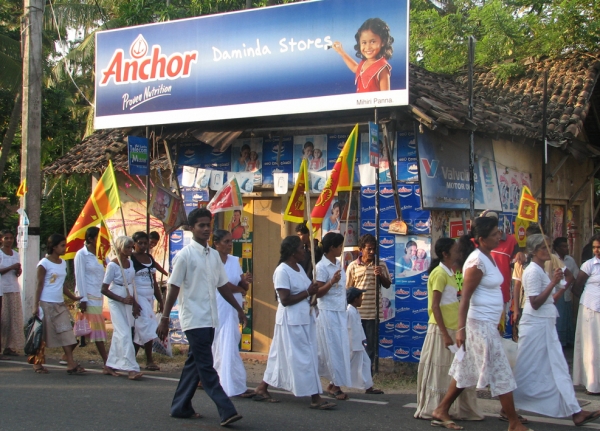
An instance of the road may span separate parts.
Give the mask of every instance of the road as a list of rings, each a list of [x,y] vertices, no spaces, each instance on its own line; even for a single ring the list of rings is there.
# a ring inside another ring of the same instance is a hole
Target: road
[[[35,375],[23,356],[12,361],[0,361],[0,431],[38,430],[51,431],[172,430],[221,430],[215,406],[203,391],[198,391],[194,399],[194,406],[205,418],[198,420],[173,419],[169,417],[170,402],[177,383],[177,374],[155,373],[139,382],[101,375],[97,369],[83,376],[67,375],[64,367],[49,365],[50,375]],[[323,429],[339,431],[351,430],[406,431],[432,430],[430,422],[413,419],[415,395],[383,395],[379,396],[353,395],[352,401],[338,402],[338,407],[331,411],[315,411],[308,408],[309,398],[298,399],[289,394],[273,391],[273,395],[282,402],[278,404],[260,403],[234,397],[234,404],[244,419],[229,427],[233,430],[264,431],[294,431]],[[555,431],[573,429],[572,422],[527,416],[532,420],[530,427],[536,431]],[[466,430],[507,431],[507,424],[492,416],[481,422],[461,422]],[[600,423],[588,425],[583,429],[600,429]]]

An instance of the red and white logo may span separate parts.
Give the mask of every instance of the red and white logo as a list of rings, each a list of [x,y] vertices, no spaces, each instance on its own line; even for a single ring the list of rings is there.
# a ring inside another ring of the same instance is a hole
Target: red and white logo
[[[147,42],[141,34],[132,42],[129,51],[130,59],[125,59],[124,49],[116,49],[109,63],[101,72],[99,86],[107,86],[112,79],[117,85],[141,82],[148,82],[164,80],[172,80],[189,77],[192,65],[198,62],[198,51],[175,52],[168,56],[162,53],[161,45],[153,45],[150,51]]]

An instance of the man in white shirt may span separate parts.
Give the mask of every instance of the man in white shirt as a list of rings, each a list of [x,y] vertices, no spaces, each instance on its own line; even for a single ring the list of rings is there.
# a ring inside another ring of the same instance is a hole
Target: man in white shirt
[[[234,406],[221,387],[218,375],[213,366],[212,346],[215,330],[218,324],[216,289],[230,305],[237,310],[240,322],[245,326],[246,318],[242,309],[227,286],[228,280],[223,264],[217,252],[208,246],[208,240],[210,236],[212,215],[207,209],[199,208],[192,211],[188,216],[188,223],[193,236],[193,241],[178,253],[169,282],[169,289],[162,319],[157,330],[158,337],[164,340],[168,335],[169,316],[175,301],[179,298],[179,310],[181,326],[189,342],[189,354],[182,372],[172,403],[171,416],[185,418],[198,418],[202,416],[195,412],[191,402],[200,380],[207,394],[217,406],[221,420],[221,426],[226,426],[241,419]]]

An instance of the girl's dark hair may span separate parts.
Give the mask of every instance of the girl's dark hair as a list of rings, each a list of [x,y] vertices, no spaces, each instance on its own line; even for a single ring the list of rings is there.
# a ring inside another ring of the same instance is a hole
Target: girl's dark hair
[[[47,242],[46,246],[47,248],[47,254],[49,255],[53,253],[55,247],[59,245],[61,242],[66,241],[66,237],[65,236],[61,234],[56,233],[49,236]]]
[[[331,248],[339,247],[344,241],[344,236],[339,233],[333,232],[328,232],[323,238],[321,243],[324,253],[328,253]]]
[[[146,239],[149,240],[149,237],[147,233],[142,231],[137,231],[139,232],[135,232],[132,236],[133,241],[136,243],[140,240],[142,239]]]
[[[490,235],[494,228],[498,228],[498,220],[494,218],[488,217],[479,217],[474,220],[474,225],[471,230],[471,235],[474,239],[477,244],[479,244],[477,239],[481,237],[486,238]]]
[[[434,249],[435,249],[435,253],[437,257],[432,260],[429,267],[427,271],[429,274],[440,264],[444,257],[443,253],[450,254],[451,247],[455,244],[455,240],[451,238],[441,238],[436,241]]]
[[[251,151],[251,149],[249,145],[247,144],[243,144],[240,149],[240,154],[245,150]]]
[[[151,231],[149,235],[149,239],[160,240],[160,234],[156,231]]]
[[[314,143],[310,141],[308,141],[304,143],[303,148],[304,149],[306,149],[308,147],[312,147],[314,150]]]
[[[299,236],[295,235],[291,235],[286,237],[282,242],[280,248],[280,258],[278,264],[280,264],[284,262],[292,256],[301,245],[301,240]]]
[[[470,235],[464,235],[458,239],[458,248],[459,258],[457,261],[457,266],[461,268],[469,255],[475,250],[475,245],[472,240],[474,238]]]
[[[3,229],[0,231],[0,235],[3,237],[8,234],[12,234],[14,237],[14,232],[10,229]]]
[[[230,234],[230,232],[226,230],[222,229],[218,229],[213,232],[213,248],[215,248],[215,244],[219,242],[228,234]]]
[[[377,60],[383,57],[388,60],[393,56],[393,50],[392,46],[394,39],[390,34],[390,30],[388,25],[384,21],[379,18],[370,18],[365,21],[358,30],[355,36],[356,44],[354,48],[356,51],[356,57],[362,60],[364,59],[360,47],[360,38],[363,31],[370,30],[381,38],[382,46],[377,56]]]
[[[86,230],[85,235],[85,243],[87,244],[91,244],[93,238],[97,237],[100,231],[101,230],[97,227],[91,227]]]

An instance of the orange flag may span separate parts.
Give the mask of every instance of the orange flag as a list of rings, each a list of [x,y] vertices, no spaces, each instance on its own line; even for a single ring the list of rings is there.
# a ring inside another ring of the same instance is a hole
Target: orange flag
[[[284,220],[296,223],[303,223],[305,219],[305,191],[308,186],[308,178],[307,159],[303,159],[299,171],[296,183],[287,205],[283,218]]]
[[[76,253],[84,246],[85,240],[85,233],[88,228],[98,226],[101,222],[111,217],[117,211],[121,204],[116,179],[111,161],[109,161],[109,165],[100,179],[67,237],[67,246],[63,259],[73,259]]]
[[[27,183],[26,179],[24,179],[19,186],[17,191],[16,192],[16,196],[18,197],[24,197],[28,190],[27,187]]]
[[[106,258],[110,250],[111,246],[110,233],[104,221],[100,224],[100,229],[96,246],[96,255],[99,261],[106,267]]]
[[[522,193],[519,205],[517,217],[523,220],[534,222],[538,223],[538,204],[531,192],[527,186],[523,186]]]

